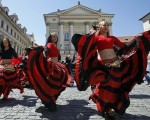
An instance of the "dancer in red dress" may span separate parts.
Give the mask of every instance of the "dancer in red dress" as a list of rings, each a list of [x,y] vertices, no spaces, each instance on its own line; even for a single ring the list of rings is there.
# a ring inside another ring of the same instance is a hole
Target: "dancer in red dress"
[[[117,113],[123,116],[130,103],[129,97],[129,93],[133,88],[137,84],[143,83],[143,78],[145,74],[146,70],[147,62],[147,56],[150,49],[150,31],[145,32],[140,35],[142,36],[135,37],[135,39],[131,41],[128,45],[122,43],[114,36],[110,36],[108,28],[110,22],[104,21],[97,24],[97,29],[95,33],[91,35],[83,35],[75,34],[72,39],[72,43],[73,43],[78,54],[77,55],[75,70],[75,80],[77,84],[78,90],[83,91],[87,89],[91,85],[96,85],[96,86],[93,92],[89,97],[96,103],[98,111],[104,116],[107,115],[109,116],[112,109]],[[117,51],[119,52],[114,51],[114,46]]]
[[[41,46],[29,48],[26,48],[27,53],[28,57],[26,65],[27,67],[27,73],[29,77],[30,82],[37,95],[48,110],[53,111],[57,110],[56,109],[56,101],[62,91],[66,90],[65,89],[70,83],[68,85],[68,73],[66,69],[65,65],[62,64],[58,62],[59,52],[59,51],[55,43],[57,42],[57,36],[55,33],[51,33],[50,36],[49,36],[45,47]]]
[[[4,39],[1,43],[1,55],[0,53],[1,59],[1,65],[3,65],[4,69],[2,71],[1,81],[4,80],[3,84],[4,83],[5,83],[4,85],[4,89],[2,90],[3,96],[3,100],[6,100],[7,99],[9,94],[12,90],[13,88],[17,88],[20,89],[20,93],[23,93],[23,86],[20,84],[19,79],[17,74],[17,70],[15,66],[21,62],[19,58],[18,57],[17,53],[15,51],[11,46],[10,42],[8,38],[4,38]]]

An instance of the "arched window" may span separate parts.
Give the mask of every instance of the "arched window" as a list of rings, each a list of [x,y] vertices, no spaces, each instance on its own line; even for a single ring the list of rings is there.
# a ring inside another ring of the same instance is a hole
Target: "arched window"
[[[69,41],[69,33],[65,33],[65,37],[64,35],[65,38],[65,41]]]
[[[64,44],[65,51],[68,51],[69,49],[69,44]]]

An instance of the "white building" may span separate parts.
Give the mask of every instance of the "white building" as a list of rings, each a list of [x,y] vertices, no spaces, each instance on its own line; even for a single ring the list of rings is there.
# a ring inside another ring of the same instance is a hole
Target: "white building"
[[[92,25],[95,25],[102,21],[106,20],[112,23],[112,19],[114,15],[115,14],[111,14],[105,13],[100,10],[94,10],[85,6],[81,5],[79,1],[78,3],[79,4],[75,6],[64,10],[59,10],[59,9],[55,12],[44,14],[44,18],[46,27],[46,40],[51,32],[56,32],[58,35],[58,45],[57,45],[60,50],[62,61],[65,57],[65,56],[69,55],[73,56],[74,52],[74,47],[71,42],[71,37],[72,39],[73,34],[78,33],[85,34],[89,33],[89,31],[92,27]],[[110,26],[110,34],[112,34],[112,26]]]
[[[18,55],[22,54],[25,48],[28,47],[32,46],[34,41],[35,41],[34,38],[33,34],[29,35],[28,33],[27,35],[27,31],[26,27],[22,27],[22,25],[18,23],[17,23],[19,19],[18,20],[18,16],[14,13],[13,15],[9,15],[9,8],[7,7],[3,7],[1,3],[0,4],[0,42],[6,37],[7,39],[8,37],[11,42],[12,46],[16,51],[18,54]]]
[[[144,32],[145,31],[150,30],[150,12],[141,18],[140,19],[143,23]]]

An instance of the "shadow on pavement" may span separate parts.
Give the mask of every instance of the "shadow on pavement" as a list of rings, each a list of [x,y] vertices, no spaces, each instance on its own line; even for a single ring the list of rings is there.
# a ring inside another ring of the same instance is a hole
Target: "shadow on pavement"
[[[35,111],[42,114],[43,115],[39,117],[44,118],[51,120],[82,120],[80,119],[85,120],[89,120],[90,116],[96,115],[97,117],[98,111],[94,109],[93,109],[87,105],[90,104],[87,101],[83,100],[69,100],[67,105],[57,105],[57,111],[55,112],[51,112],[44,108],[45,107],[40,107]]]
[[[69,100],[67,105],[57,105],[57,111],[53,112],[48,111],[48,110],[44,108],[46,107],[40,107],[36,109],[36,112],[43,114],[39,117],[41,118],[45,118],[49,120],[88,120],[92,118],[92,119],[96,119],[97,120],[97,119],[104,120],[104,118],[100,116],[100,115],[97,110],[93,109],[91,106],[87,107],[89,103],[87,101],[83,100]],[[113,120],[150,120],[150,116],[140,115],[133,115],[128,113],[124,113],[126,114],[122,117],[119,117],[119,115],[115,114],[115,116]],[[109,120],[111,119],[105,118],[105,120]]]
[[[115,120],[150,120],[150,116],[140,115],[134,115],[126,113],[125,114],[123,117],[119,117],[117,116]]]
[[[150,99],[150,95],[138,94],[136,95],[130,95],[130,98],[137,99]]]
[[[37,103],[38,98],[33,96],[28,96],[24,95],[23,94],[22,99],[19,100],[14,98],[9,98],[6,100],[5,101],[1,99],[0,102],[0,108],[4,107],[8,107],[6,106],[11,107],[19,105],[30,107],[32,107],[36,106],[36,101]]]

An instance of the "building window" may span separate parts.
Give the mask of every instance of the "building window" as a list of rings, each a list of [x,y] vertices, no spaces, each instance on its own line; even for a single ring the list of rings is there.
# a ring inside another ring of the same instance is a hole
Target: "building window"
[[[65,41],[69,41],[69,33],[65,33],[65,37],[64,35],[65,38]]]
[[[16,39],[16,33],[15,31],[14,36]]]
[[[8,33],[9,30],[9,26],[7,25],[6,30]]]
[[[11,36],[13,34],[13,30],[11,28]]]
[[[17,40],[19,40],[19,35],[17,35]]]
[[[69,44],[64,44],[64,47],[65,51],[69,51]]]
[[[1,21],[1,26],[3,29],[4,25],[4,21]]]

